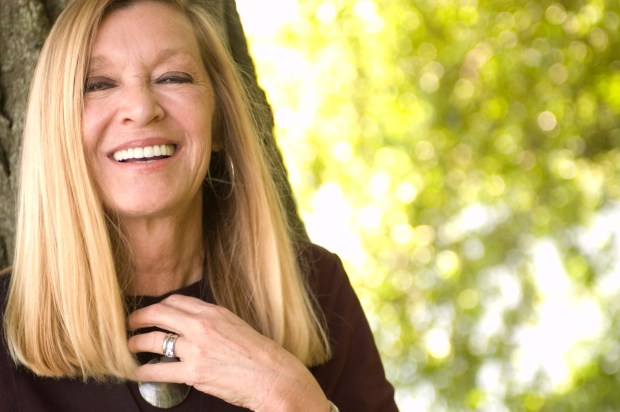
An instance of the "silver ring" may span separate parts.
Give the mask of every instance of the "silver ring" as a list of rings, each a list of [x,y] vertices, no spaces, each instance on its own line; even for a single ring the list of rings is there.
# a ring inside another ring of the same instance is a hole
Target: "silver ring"
[[[173,358],[176,357],[175,354],[175,343],[179,336],[175,334],[171,333],[168,333],[164,339],[162,345],[162,350],[164,355],[169,358]]]

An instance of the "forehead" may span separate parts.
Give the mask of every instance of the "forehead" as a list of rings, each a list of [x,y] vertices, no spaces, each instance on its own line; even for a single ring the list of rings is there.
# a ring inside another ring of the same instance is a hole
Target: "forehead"
[[[198,42],[190,21],[184,14],[172,6],[162,2],[154,1],[139,1],[112,11],[105,16],[95,36],[91,54],[91,63],[96,65],[115,57],[126,58],[129,53],[144,58],[156,55],[160,58],[176,57],[190,59],[200,58]]]

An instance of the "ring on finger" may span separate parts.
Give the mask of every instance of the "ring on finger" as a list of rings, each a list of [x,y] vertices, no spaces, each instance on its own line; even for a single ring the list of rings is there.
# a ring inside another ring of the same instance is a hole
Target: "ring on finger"
[[[162,349],[164,356],[169,357],[167,358],[172,358],[176,357],[175,352],[175,343],[179,336],[175,334],[171,333],[168,333],[164,339],[162,345]]]

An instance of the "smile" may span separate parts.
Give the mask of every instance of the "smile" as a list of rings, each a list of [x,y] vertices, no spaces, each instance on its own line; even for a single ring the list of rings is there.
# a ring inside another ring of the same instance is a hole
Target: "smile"
[[[170,157],[175,153],[176,149],[175,145],[166,144],[164,145],[160,145],[141,147],[131,148],[114,152],[111,156],[118,162],[122,162],[132,160],[144,161],[161,159]]]

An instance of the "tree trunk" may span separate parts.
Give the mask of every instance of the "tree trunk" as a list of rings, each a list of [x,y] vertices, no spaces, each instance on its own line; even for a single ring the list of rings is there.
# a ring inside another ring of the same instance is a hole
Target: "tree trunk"
[[[15,221],[16,175],[29,86],[38,54],[53,22],[66,4],[68,0],[0,0],[0,269],[10,263],[13,254]],[[299,217],[286,172],[273,135],[273,115],[264,93],[258,85],[254,65],[249,55],[246,41],[236,8],[235,2],[231,0],[203,0],[205,6],[222,24],[226,31],[231,52],[240,69],[254,105],[253,110],[258,113],[260,137],[265,141],[270,155],[278,166],[275,178],[296,236],[303,239],[308,238],[305,229]]]

